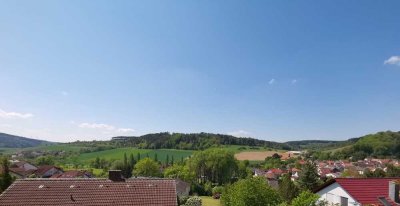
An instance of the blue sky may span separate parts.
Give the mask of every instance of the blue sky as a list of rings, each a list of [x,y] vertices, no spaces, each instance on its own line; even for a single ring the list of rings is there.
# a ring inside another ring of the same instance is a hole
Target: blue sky
[[[107,139],[117,135],[139,135],[154,132],[203,132],[223,133],[277,141],[308,139],[345,139],[383,130],[400,130],[400,28],[399,1],[188,1],[0,1],[0,131],[15,134],[55,141],[67,142],[77,140]]]

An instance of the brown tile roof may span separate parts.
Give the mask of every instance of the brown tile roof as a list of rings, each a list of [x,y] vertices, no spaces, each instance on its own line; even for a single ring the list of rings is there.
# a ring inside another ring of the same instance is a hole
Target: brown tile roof
[[[56,174],[50,177],[51,178],[83,178],[88,177],[90,178],[94,176],[89,172],[84,170],[70,170],[60,174]]]
[[[23,177],[26,177],[34,173],[36,171],[34,170],[26,170],[23,168],[9,168],[10,172],[14,173]]]
[[[17,180],[4,192],[0,196],[0,205],[5,206],[13,205],[14,206],[39,205],[43,206],[50,205],[55,205],[59,206],[68,205],[101,206],[110,205],[114,206],[118,205],[145,206],[176,206],[177,204],[175,181],[168,179],[130,179],[123,182],[113,182],[107,179],[99,179],[95,178],[87,179],[49,179],[37,178],[31,179]]]

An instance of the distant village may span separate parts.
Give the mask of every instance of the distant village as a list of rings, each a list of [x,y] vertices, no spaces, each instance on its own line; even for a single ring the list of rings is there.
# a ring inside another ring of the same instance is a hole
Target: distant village
[[[308,160],[303,157],[304,151],[289,151],[280,155],[276,154],[266,159],[279,160],[283,162],[291,162],[295,164],[284,164],[283,166],[265,169],[261,167],[251,167],[252,177],[265,179],[265,184],[279,191],[284,177],[290,177],[291,182],[298,182],[303,172],[304,165],[312,163],[315,167],[318,177],[323,184],[311,191],[319,196],[319,201],[329,203],[325,205],[367,205],[381,205],[385,206],[400,205],[399,194],[400,175],[389,178],[386,174],[390,167],[400,168],[400,161],[396,159],[387,159],[367,158],[353,162],[346,160]],[[157,203],[156,205],[179,205],[179,197],[187,197],[194,195],[191,191],[191,183],[179,179],[143,177],[134,177],[126,179],[119,170],[109,170],[108,178],[96,178],[89,170],[71,169],[66,170],[54,165],[36,165],[23,160],[26,156],[32,158],[50,154],[55,156],[66,155],[65,151],[57,152],[42,152],[32,151],[13,154],[9,160],[9,173],[16,180],[11,189],[7,190],[0,197],[0,202],[3,206],[17,196],[14,190],[30,190],[32,195],[43,195],[42,190],[51,190],[56,193],[62,194],[76,189],[67,201],[78,202],[86,198],[78,193],[92,192],[94,196],[102,193],[101,187],[107,187],[110,193],[114,188],[119,188],[123,183],[125,188],[121,191],[131,194],[138,193],[137,189],[148,190],[148,185],[153,185],[156,190],[160,189],[155,196],[161,195],[163,198],[136,199],[128,201],[140,201],[142,205],[154,205],[149,202]],[[354,185],[363,185],[364,190],[369,191],[367,198],[360,193],[360,188]],[[56,204],[56,201],[41,200],[36,204],[52,203]],[[212,194],[217,199],[224,194]],[[125,189],[130,187],[135,187],[134,191]],[[159,170],[163,173],[164,167],[160,166]],[[62,198],[54,194],[53,199]]]

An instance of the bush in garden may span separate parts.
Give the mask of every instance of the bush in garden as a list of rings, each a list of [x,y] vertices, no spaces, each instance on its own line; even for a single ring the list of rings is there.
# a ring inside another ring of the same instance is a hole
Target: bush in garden
[[[197,196],[192,196],[194,197],[191,197],[186,201],[185,206],[202,206],[202,202],[201,198]]]

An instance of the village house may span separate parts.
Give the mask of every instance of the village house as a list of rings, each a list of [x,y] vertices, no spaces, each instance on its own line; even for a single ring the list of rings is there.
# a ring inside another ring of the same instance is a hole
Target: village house
[[[38,169],[34,173],[36,177],[43,178],[48,178],[54,175],[58,174],[62,174],[63,172],[61,168],[51,165],[45,165],[38,167]]]
[[[18,167],[14,168],[9,168],[10,175],[17,179],[21,179],[26,178],[30,176],[35,173],[36,170],[30,169],[32,170],[27,170],[23,168],[19,168]]]
[[[16,178],[24,178],[28,177],[34,173],[37,169],[37,167],[27,162],[18,160],[14,160],[16,161],[10,161],[10,166],[9,170],[11,175]]]
[[[400,205],[399,196],[399,190],[400,178],[339,178],[330,180],[323,185],[314,192],[320,196],[320,201],[326,201],[330,204],[338,204],[342,206],[393,206]]]
[[[121,175],[121,171],[109,171],[109,179],[87,178],[78,178],[74,179],[66,178],[29,178],[16,180],[0,197],[0,205],[26,206],[27,205],[39,206],[46,205],[56,205],[60,206],[67,205],[79,205],[86,206],[90,205],[121,206],[141,206],[145,205],[160,206],[177,206],[176,185],[175,180],[167,179],[144,179],[140,178],[128,179],[123,179]]]
[[[20,168],[26,170],[34,170],[38,169],[37,167],[27,162],[19,160],[15,161],[13,161],[10,166],[12,168]]]
[[[90,172],[83,170],[70,170],[63,173],[57,173],[51,176],[50,178],[93,178],[94,176]]]

